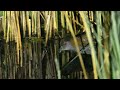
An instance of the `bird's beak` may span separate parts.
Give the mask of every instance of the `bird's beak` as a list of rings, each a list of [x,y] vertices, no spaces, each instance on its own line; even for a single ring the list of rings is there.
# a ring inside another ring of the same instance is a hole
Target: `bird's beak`
[[[59,53],[63,52],[62,51],[62,45],[59,50]]]
[[[61,46],[59,50],[59,53],[61,53],[63,49],[63,46]]]
[[[60,49],[59,52],[60,53],[63,51]]]

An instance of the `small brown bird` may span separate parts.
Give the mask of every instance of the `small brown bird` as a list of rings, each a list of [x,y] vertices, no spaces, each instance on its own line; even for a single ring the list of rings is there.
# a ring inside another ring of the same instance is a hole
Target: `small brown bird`
[[[81,37],[76,37],[76,39],[78,43],[79,49],[80,47],[80,51],[82,55],[84,62],[86,68],[88,72],[92,72],[92,64],[91,60],[92,62],[91,57],[91,53],[89,45],[88,40],[85,33],[81,34]],[[63,76],[66,76],[72,74],[70,73],[78,72],[82,71],[80,61],[78,56],[77,58],[73,60],[73,59],[70,58],[69,61],[70,62],[68,62],[62,67],[61,72]],[[71,35],[66,35],[66,36],[60,43],[61,46],[59,52],[61,53],[63,51],[69,51],[76,52],[76,47],[73,39]],[[78,78],[80,77],[76,77],[74,78]],[[90,76],[89,77],[90,79]]]
[[[60,43],[61,47],[60,47],[60,51],[59,52],[61,53],[62,51],[73,51],[76,52],[76,47],[73,38],[70,35],[68,35],[61,41],[61,44]],[[89,45],[88,46],[86,46],[88,44],[88,41],[86,36],[86,34],[82,34],[81,38],[80,37],[76,37],[78,44],[82,54],[83,53],[86,52],[87,54],[90,54],[90,48]],[[83,48],[83,45],[86,46],[84,49],[82,49]],[[82,49],[82,50],[81,49]]]

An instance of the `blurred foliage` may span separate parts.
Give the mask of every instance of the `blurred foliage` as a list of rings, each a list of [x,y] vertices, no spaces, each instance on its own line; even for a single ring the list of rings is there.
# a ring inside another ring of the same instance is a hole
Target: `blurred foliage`
[[[89,63],[91,59],[92,65],[90,65],[90,68],[92,68],[91,74],[92,73],[94,79],[101,79],[120,78],[120,57],[119,53],[120,47],[119,31],[120,27],[120,19],[119,15],[120,15],[119,11],[1,11],[0,14],[1,17],[3,14],[2,21],[0,24],[0,33],[2,32],[2,34],[0,34],[0,38],[2,37],[5,41],[4,43],[9,44],[9,42],[14,42],[15,46],[14,50],[17,50],[13,52],[11,52],[15,54],[13,57],[9,52],[12,50],[9,51],[10,48],[6,45],[5,52],[4,62],[9,64],[4,67],[10,69],[5,69],[4,75],[2,76],[7,77],[5,73],[12,72],[11,69],[14,71],[11,75],[15,76],[15,71],[19,76],[19,72],[23,74],[19,77],[25,77],[28,75],[29,78],[38,78],[36,77],[43,78],[56,78],[60,79],[64,77],[63,76],[61,72],[62,67],[71,61],[71,57],[73,57],[73,52],[68,51],[68,52],[65,51],[61,53],[59,53],[60,43],[63,38],[69,36],[71,36],[75,45],[76,49],[75,57],[77,57],[77,62],[81,69],[80,71],[75,73],[67,75],[66,77],[71,78],[77,75],[80,77],[78,74],[81,70],[83,75],[83,77],[81,78],[89,79],[88,70],[86,63],[84,60],[88,60],[88,63]],[[76,36],[82,37],[81,33],[85,33],[86,36],[88,40],[89,45],[91,49],[91,54],[90,59],[85,58],[81,53],[78,46],[79,42],[77,41]],[[14,62],[16,66],[14,68],[10,65]],[[15,61],[11,62],[10,61],[11,57]],[[10,54],[10,56],[6,54],[6,52]],[[25,68],[25,72],[23,68],[23,66]],[[24,42],[26,44],[23,44],[23,40]],[[22,72],[20,71],[24,71],[24,73]],[[28,65],[29,67],[25,66]],[[22,75],[25,74],[26,76]],[[28,40],[29,44],[27,42]],[[26,71],[29,70],[29,72]],[[27,48],[26,50],[24,49]],[[45,65],[42,64],[44,63]],[[41,71],[38,70],[40,69]]]

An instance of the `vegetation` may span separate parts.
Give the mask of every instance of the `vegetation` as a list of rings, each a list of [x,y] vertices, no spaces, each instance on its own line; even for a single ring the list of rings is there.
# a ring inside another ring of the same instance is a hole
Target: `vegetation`
[[[81,69],[83,73],[83,77],[80,76],[79,78],[89,79],[88,71],[86,68],[84,61],[85,59],[89,61],[87,63],[92,62],[91,68],[93,69],[92,74],[94,79],[113,79],[120,78],[120,59],[119,52],[120,48],[119,31],[120,19],[119,15],[120,13],[117,11],[30,11],[32,12],[26,11],[4,11],[0,13],[0,17],[3,12],[3,15],[2,22],[4,35],[3,37],[6,43],[5,43],[4,47],[6,46],[7,48],[4,49],[4,54],[1,55],[8,55],[6,56],[5,56],[3,61],[0,62],[4,67],[2,70],[2,78],[37,78],[53,78],[60,79],[64,77],[61,72],[62,67],[68,62],[69,62],[73,56],[71,52],[65,52],[59,53],[60,43],[60,41],[67,35],[65,34],[70,34],[72,37],[74,41],[75,45],[77,49],[77,53],[76,57],[78,57],[80,63]],[[76,39],[76,35],[78,35],[83,32],[85,32],[89,45],[91,49],[91,55],[90,59],[84,58],[80,51],[79,50],[78,43]],[[78,72],[76,72],[68,75],[64,78],[74,78],[78,76]],[[14,49],[12,52],[10,47],[11,47],[14,46]],[[77,58],[73,58],[72,60],[74,60]],[[8,47],[7,44],[11,45]],[[80,75],[80,70],[79,73]]]
[[[3,16],[3,11],[0,11],[0,16]]]

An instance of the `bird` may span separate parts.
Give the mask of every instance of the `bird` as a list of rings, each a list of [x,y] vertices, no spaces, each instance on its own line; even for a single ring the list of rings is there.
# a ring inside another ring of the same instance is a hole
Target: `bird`
[[[92,72],[92,63],[91,56],[91,52],[88,40],[86,34],[87,33],[81,33],[80,35],[76,35],[76,39],[78,43],[78,46],[80,50],[82,57],[83,57],[83,61],[87,70],[89,73]],[[73,60],[73,59],[70,58],[68,62],[61,68],[61,72],[63,76],[69,75],[74,72],[79,71],[81,71],[82,70],[80,62],[78,56],[77,58]],[[63,51],[68,51],[77,52],[77,51],[73,38],[70,34],[66,34],[66,36],[61,40],[60,45],[59,53],[61,53]]]
[[[61,53],[63,51],[69,51],[76,52],[77,50],[73,39],[71,35],[69,34],[67,34],[66,37],[63,38],[60,43],[60,48],[59,53]],[[81,53],[85,53],[90,54],[91,53],[90,48],[87,37],[85,33],[81,34],[81,37],[79,37],[77,35],[76,39],[78,43],[78,47],[80,48]]]

